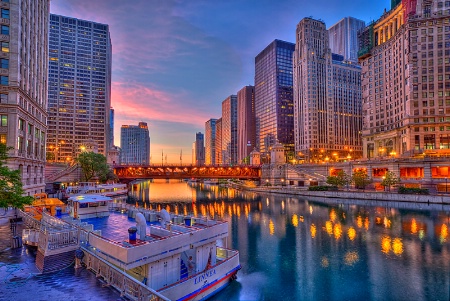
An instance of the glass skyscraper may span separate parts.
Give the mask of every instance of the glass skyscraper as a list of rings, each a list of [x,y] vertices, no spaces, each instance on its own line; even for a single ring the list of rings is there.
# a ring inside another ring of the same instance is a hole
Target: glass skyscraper
[[[256,145],[262,155],[263,162],[268,160],[268,156],[270,149],[277,141],[284,145],[287,159],[293,157],[294,145],[293,77],[293,67],[292,62],[295,44],[279,40],[275,40],[260,53],[255,57],[255,105],[256,127]]]
[[[94,145],[93,149],[97,149],[99,153],[106,155],[110,142],[109,138],[111,79],[111,43],[108,25],[51,14],[50,19],[49,50],[48,107],[48,130],[47,151],[54,154],[55,161],[71,161],[87,144]]]
[[[365,22],[361,20],[351,17],[345,17],[335,24],[328,29],[329,39],[329,46],[332,53],[338,54],[343,56],[345,61],[350,61],[356,63],[358,62],[358,52],[359,48],[358,37],[358,31],[365,28]]]
[[[147,123],[143,122],[139,122],[138,126],[132,125],[122,125],[121,130],[121,163],[126,165],[127,164],[150,165],[150,138]]]
[[[208,165],[214,165],[216,162],[215,157],[216,159],[216,123],[217,119],[209,119],[205,124],[205,164]]]
[[[222,130],[221,138],[222,160],[222,164],[228,165],[237,163],[237,95],[231,95],[222,102],[222,123],[221,132]]]

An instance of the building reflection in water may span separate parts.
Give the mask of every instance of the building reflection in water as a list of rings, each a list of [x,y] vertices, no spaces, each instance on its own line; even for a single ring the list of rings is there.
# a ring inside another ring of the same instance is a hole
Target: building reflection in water
[[[245,284],[246,276],[256,272],[267,275],[263,296],[256,296],[256,299],[276,300],[284,297],[270,293],[270,286],[274,292],[281,291],[298,296],[292,299],[330,299],[332,295],[324,295],[324,291],[346,298],[344,286],[349,290],[354,287],[355,280],[366,290],[355,294],[357,299],[375,299],[382,295],[394,299],[414,299],[418,297],[428,299],[448,298],[448,284],[450,280],[450,246],[448,229],[450,225],[449,209],[442,211],[409,210],[403,203],[400,208],[394,203],[390,206],[373,207],[347,201],[343,204],[330,205],[324,200],[309,200],[298,197],[265,195],[241,192],[227,187],[211,186],[198,183],[193,184],[157,182],[151,183],[144,182],[132,186],[131,201],[152,209],[165,209],[176,214],[190,214],[229,221],[230,229],[229,246],[240,250],[242,269],[240,273],[242,287],[230,292],[230,299],[242,299],[247,293]],[[287,272],[294,276],[288,282],[281,280]],[[380,292],[370,291],[369,287],[377,287]],[[440,279],[439,283],[433,283],[432,279]]]

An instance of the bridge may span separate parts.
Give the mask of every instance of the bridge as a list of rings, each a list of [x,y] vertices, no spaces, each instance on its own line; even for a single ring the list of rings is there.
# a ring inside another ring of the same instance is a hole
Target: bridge
[[[119,180],[150,179],[185,179],[192,178],[215,179],[225,179],[230,178],[254,180],[259,180],[261,177],[261,167],[259,166],[244,165],[228,166],[196,166],[174,165],[150,165],[146,166],[128,165],[121,165],[119,166],[114,166],[114,173],[118,176]]]

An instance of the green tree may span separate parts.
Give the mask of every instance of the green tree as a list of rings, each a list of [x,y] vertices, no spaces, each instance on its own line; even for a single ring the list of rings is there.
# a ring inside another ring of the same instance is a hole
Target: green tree
[[[391,171],[387,171],[381,183],[382,186],[387,187],[388,187],[388,191],[390,191],[391,186],[395,185],[399,183],[400,183],[400,179],[395,173]]]
[[[327,179],[326,183],[333,186],[340,187],[345,186],[343,185],[348,185],[350,181],[349,176],[342,170],[339,171],[335,174],[337,175],[329,176],[328,175]]]
[[[15,208],[23,209],[24,205],[29,205],[33,203],[33,198],[29,196],[24,196],[23,185],[21,179],[20,170],[12,170],[6,165],[6,161],[8,158],[8,151],[12,149],[11,147],[8,147],[4,144],[0,144],[0,208],[14,207]]]
[[[95,179],[93,178],[97,178],[104,183],[108,178],[108,174],[110,174],[110,169],[107,163],[106,157],[104,155],[92,152],[82,152],[76,160],[80,166],[82,170],[82,177],[83,181],[89,181]]]
[[[372,183],[372,181],[369,177],[369,176],[365,170],[358,170],[353,173],[352,180],[356,188],[361,189],[365,189],[368,184]]]

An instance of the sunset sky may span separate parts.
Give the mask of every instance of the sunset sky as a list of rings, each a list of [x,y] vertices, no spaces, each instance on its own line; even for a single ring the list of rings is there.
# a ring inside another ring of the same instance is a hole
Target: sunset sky
[[[347,16],[355,17],[367,22],[379,18],[385,8],[390,9],[390,0],[369,1],[365,0],[318,0],[312,1],[296,0],[113,0],[51,0],[51,13],[109,24],[113,48],[112,81],[112,105],[115,110],[115,143],[120,146],[120,126],[126,124],[137,125],[139,121],[148,122],[150,131],[152,163],[160,163],[163,151],[168,163],[179,163],[181,149],[183,154],[183,163],[191,163],[191,148],[197,131],[204,133],[204,123],[211,118],[219,118],[221,114],[221,102],[231,94],[236,94],[244,85],[254,85],[254,57],[276,38],[294,43],[296,24],[305,16],[324,20],[328,27]]]

